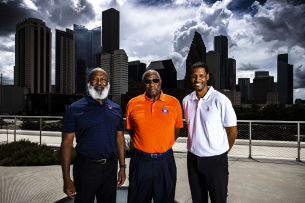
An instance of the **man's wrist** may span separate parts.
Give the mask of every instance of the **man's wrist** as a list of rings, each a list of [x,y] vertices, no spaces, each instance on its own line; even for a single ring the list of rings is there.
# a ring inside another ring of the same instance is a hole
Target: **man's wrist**
[[[121,168],[126,169],[127,165],[126,167],[126,164],[120,164],[120,169],[123,169]]]

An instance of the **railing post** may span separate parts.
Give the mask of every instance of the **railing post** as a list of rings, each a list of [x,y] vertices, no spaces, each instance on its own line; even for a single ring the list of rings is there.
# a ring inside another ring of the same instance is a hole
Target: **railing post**
[[[301,161],[300,158],[300,152],[301,148],[300,141],[300,122],[298,122],[297,124],[297,128],[298,136],[297,134],[298,144],[297,157],[297,161]]]
[[[14,118],[14,142],[16,142],[16,115]]]
[[[249,125],[249,157],[247,158],[252,159],[252,123],[250,120]]]
[[[42,118],[40,117],[39,121],[40,119],[40,146],[42,142]]]

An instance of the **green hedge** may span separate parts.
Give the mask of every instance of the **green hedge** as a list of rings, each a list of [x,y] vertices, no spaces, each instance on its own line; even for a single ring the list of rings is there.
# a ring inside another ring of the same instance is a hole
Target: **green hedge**
[[[7,166],[33,166],[56,165],[60,165],[60,150],[51,148],[44,145],[39,145],[36,143],[31,143],[30,141],[22,140],[21,141],[0,145],[0,165]],[[73,150],[72,155],[72,159],[71,163],[73,163],[75,158],[76,154],[75,150]]]

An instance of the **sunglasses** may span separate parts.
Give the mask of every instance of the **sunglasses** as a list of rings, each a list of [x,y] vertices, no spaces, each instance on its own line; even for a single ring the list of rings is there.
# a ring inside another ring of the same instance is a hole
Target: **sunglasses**
[[[151,82],[158,83],[159,83],[160,79],[161,78],[158,78],[150,80],[148,79],[144,80],[144,83],[147,85],[153,83]]]

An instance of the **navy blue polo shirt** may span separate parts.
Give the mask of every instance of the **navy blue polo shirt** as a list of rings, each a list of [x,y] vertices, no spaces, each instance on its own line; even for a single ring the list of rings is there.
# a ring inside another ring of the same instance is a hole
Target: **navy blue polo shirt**
[[[122,112],[120,106],[108,99],[105,100],[104,104],[100,104],[95,100],[88,96],[87,96],[71,104],[67,109],[64,116],[63,127],[62,131],[65,133],[75,133],[76,139],[76,150],[79,154],[88,158],[93,159],[109,158],[117,155],[116,138],[116,131],[123,131],[123,125]]]

